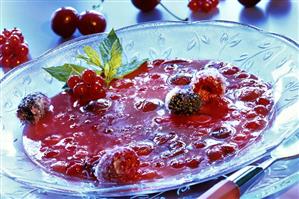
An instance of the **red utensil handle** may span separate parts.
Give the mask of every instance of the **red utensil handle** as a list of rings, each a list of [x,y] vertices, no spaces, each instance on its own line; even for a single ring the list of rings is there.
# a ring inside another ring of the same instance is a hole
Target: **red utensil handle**
[[[231,181],[227,179],[223,179],[225,180],[222,180],[212,187],[207,191],[199,197],[196,199],[239,199],[241,195],[238,185]]]

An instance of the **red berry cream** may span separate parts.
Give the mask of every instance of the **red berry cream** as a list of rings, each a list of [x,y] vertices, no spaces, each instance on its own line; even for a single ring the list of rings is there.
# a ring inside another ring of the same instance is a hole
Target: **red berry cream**
[[[17,114],[20,119],[25,125],[23,139],[25,149],[30,158],[37,162],[47,170],[77,180],[89,180],[100,184],[108,182],[121,184],[136,183],[144,180],[168,177],[180,173],[208,167],[238,157],[234,155],[245,147],[253,143],[258,138],[269,123],[273,110],[273,99],[271,86],[252,74],[230,64],[222,62],[205,60],[135,60],[128,64],[121,64],[121,56],[122,48],[116,35],[113,30],[100,45],[100,49],[107,49],[99,53],[88,46],[83,47],[85,54],[77,57],[86,61],[91,67],[87,69],[81,66],[65,63],[67,64],[44,69],[58,80],[65,83],[64,89],[54,97],[50,98],[41,93],[33,93],[24,98],[20,103]]]

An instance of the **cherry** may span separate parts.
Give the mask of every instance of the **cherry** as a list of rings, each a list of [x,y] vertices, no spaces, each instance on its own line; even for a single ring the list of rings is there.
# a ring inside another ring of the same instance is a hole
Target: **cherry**
[[[63,7],[58,9],[52,14],[51,25],[52,29],[56,34],[65,38],[67,38],[71,36],[75,31],[77,27],[78,19],[77,12],[74,8],[70,7]]]
[[[238,0],[243,6],[248,7],[252,7],[256,5],[256,4],[260,2],[260,0]]]
[[[81,77],[77,75],[73,75],[69,77],[67,83],[68,87],[72,89],[76,86],[77,83],[81,82]]]
[[[0,45],[3,45],[6,41],[6,37],[2,34],[0,34]]]
[[[96,76],[96,74],[93,70],[87,69],[83,71],[82,76],[82,81],[86,83],[86,84],[90,84],[94,83],[95,78]]]
[[[159,4],[161,0],[131,0],[134,6],[144,12],[147,12],[152,10]]]
[[[81,34],[85,35],[97,33],[104,32],[106,28],[106,20],[104,16],[100,13],[92,10],[93,11],[86,11],[80,14],[79,18],[78,27],[79,30]]]

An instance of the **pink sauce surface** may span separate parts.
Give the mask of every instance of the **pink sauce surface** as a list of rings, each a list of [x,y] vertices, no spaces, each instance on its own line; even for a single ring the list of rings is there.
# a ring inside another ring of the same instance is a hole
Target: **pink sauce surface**
[[[207,167],[216,162],[223,161],[228,157],[234,154],[255,140],[267,126],[272,112],[273,101],[270,86],[256,77],[228,64],[218,63],[207,61],[195,61],[175,60],[169,61],[157,60],[143,66],[123,79],[114,81],[107,92],[106,103],[111,104],[108,109],[100,111],[96,109],[87,109],[80,106],[72,94],[67,92],[62,92],[50,99],[54,111],[50,112],[35,125],[27,125],[24,130],[24,147],[30,157],[48,170],[57,172],[64,175],[84,179],[95,180],[91,167],[106,151],[121,146],[128,146],[135,150],[140,160],[140,176],[139,180],[161,178],[196,169]],[[224,109],[214,104],[205,104],[198,113],[191,116],[173,116],[165,105],[165,98],[168,92],[176,87],[184,87],[189,85],[174,85],[172,78],[179,73],[190,77],[206,67],[216,68],[224,76],[226,84],[226,91],[224,95],[224,102],[228,105]],[[104,178],[97,180],[105,182]]]

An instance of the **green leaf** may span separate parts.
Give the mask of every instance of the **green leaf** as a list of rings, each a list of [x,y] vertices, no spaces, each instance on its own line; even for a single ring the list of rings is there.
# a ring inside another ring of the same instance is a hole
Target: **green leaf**
[[[75,74],[79,75],[83,72],[82,71],[86,69],[87,68],[78,65],[72,64],[68,64],[68,63],[61,66],[56,66],[54,67],[42,68],[46,71],[53,77],[58,80],[62,82],[66,82],[68,80],[69,76]]]
[[[148,59],[144,59],[139,61],[136,59],[134,59],[134,60],[127,64],[123,65],[117,69],[117,73],[115,74],[114,78],[118,79],[122,78],[127,75],[138,69],[138,68],[146,62],[148,61]]]
[[[106,63],[108,63],[111,58],[111,53],[112,47],[115,42],[117,42],[117,45],[121,46],[119,39],[116,34],[113,28],[108,35],[101,43],[99,47],[103,62]],[[121,48],[121,55],[122,53],[122,46]]]
[[[97,51],[90,46],[85,46],[83,49],[89,60],[87,61],[91,62],[89,63],[94,65],[97,66],[102,67],[102,63],[101,62],[100,57]],[[80,57],[86,60],[86,57],[82,56],[84,57]]]

